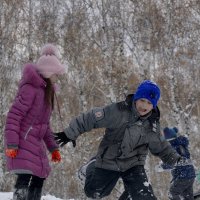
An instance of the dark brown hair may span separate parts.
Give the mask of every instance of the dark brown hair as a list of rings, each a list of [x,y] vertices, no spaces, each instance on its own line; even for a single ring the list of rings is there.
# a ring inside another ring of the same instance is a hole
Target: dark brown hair
[[[45,82],[46,82],[45,93],[45,100],[48,105],[53,109],[54,107],[54,91],[53,86],[49,78],[44,78]]]

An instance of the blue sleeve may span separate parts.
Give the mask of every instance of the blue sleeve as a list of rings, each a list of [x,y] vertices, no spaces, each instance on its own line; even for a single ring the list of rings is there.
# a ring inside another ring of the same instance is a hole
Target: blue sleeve
[[[161,166],[164,170],[172,169],[173,167],[170,165],[162,163]]]
[[[181,145],[185,147],[186,148],[188,148],[189,143],[189,139],[188,141],[187,137],[183,136],[179,136],[178,141],[179,145]]]
[[[176,150],[178,154],[184,157],[189,159],[190,158],[190,154],[188,149],[189,145],[189,141],[187,137],[183,136],[179,136],[176,140],[172,141],[171,144]]]

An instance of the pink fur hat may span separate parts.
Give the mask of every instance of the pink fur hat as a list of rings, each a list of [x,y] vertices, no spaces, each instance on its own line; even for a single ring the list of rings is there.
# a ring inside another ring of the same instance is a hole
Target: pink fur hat
[[[62,74],[65,72],[65,68],[61,63],[59,59],[59,52],[57,48],[52,44],[47,44],[43,46],[41,50],[41,56],[38,60],[36,67],[36,70],[45,78],[49,78],[53,75],[55,74],[57,75]]]

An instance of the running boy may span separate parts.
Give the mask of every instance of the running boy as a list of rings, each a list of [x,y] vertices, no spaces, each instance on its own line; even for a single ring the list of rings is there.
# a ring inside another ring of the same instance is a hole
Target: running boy
[[[99,199],[109,195],[120,177],[121,177],[124,183],[125,189],[134,200],[155,200],[156,198],[153,192],[151,185],[148,181],[144,167],[148,150],[154,155],[159,157],[166,164],[173,165],[178,161],[180,157],[167,141],[161,138],[160,132],[159,119],[160,115],[157,103],[160,97],[160,90],[156,83],[149,80],[145,80],[138,86],[136,93],[128,96],[125,101],[111,104],[101,108],[94,108],[88,112],[84,113],[72,120],[67,128],[63,132],[57,133],[55,137],[58,143],[62,146],[69,142],[73,142],[75,145],[75,140],[83,133],[96,128],[106,128],[104,137],[101,142],[96,156],[80,169],[79,174],[86,174],[85,187],[85,193],[87,197]]]

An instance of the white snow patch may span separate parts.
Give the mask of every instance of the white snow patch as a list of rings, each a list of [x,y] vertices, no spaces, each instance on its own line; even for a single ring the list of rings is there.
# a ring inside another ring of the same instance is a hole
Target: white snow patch
[[[144,181],[144,186],[149,187],[150,183],[146,181],[145,183]]]
[[[13,192],[0,192],[0,199],[3,200],[12,200]],[[63,199],[57,198],[56,197],[49,195],[45,195],[47,196],[44,196],[40,199],[43,200],[61,200]],[[74,200],[72,199],[65,199],[68,200]]]

